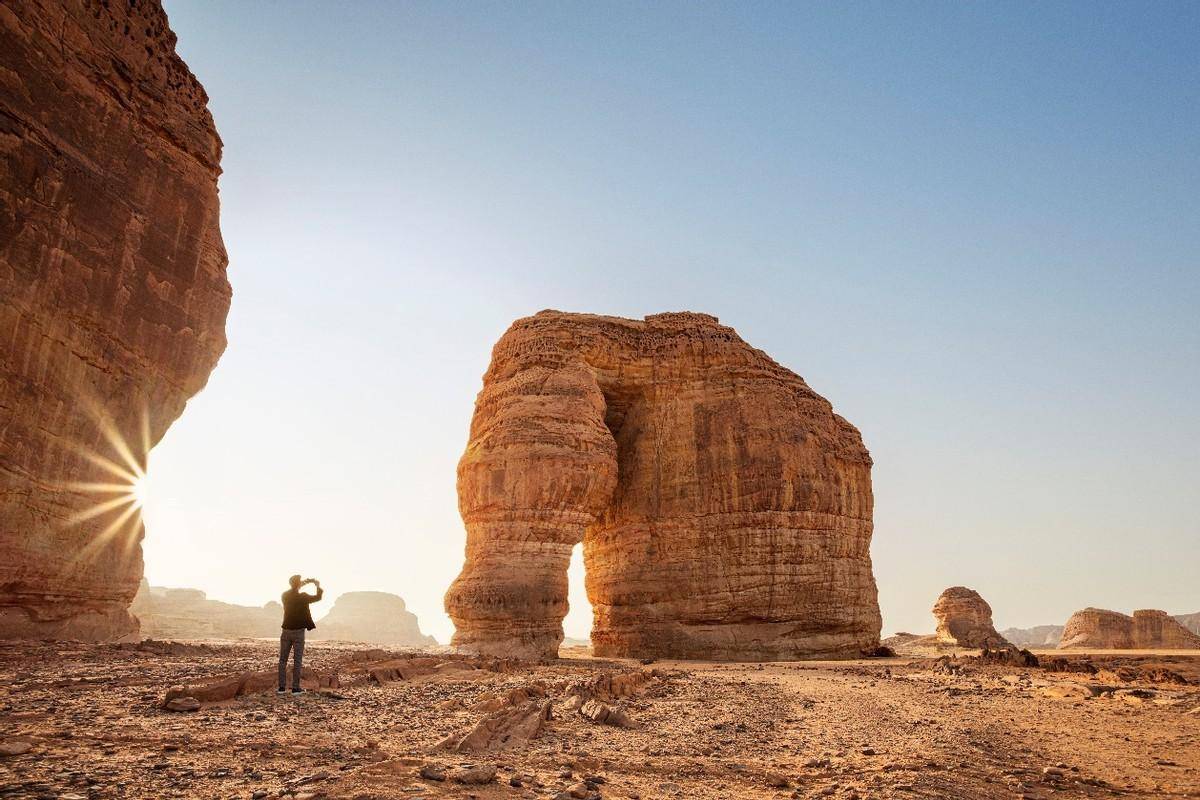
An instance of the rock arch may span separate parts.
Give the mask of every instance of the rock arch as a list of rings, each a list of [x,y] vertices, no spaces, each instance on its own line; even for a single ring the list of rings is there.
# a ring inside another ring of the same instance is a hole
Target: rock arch
[[[872,530],[871,461],[858,432],[797,376],[747,344],[711,315],[689,313],[656,314],[641,320],[546,311],[515,322],[497,344],[477,400],[467,448],[458,467],[459,505],[468,533],[465,567],[446,595],[446,608],[456,625],[455,644],[484,652],[538,658],[556,655],[566,603],[566,571],[572,546],[583,541],[588,596],[594,608],[593,642],[597,655],[754,659],[852,656],[877,645],[881,625],[869,552]]]

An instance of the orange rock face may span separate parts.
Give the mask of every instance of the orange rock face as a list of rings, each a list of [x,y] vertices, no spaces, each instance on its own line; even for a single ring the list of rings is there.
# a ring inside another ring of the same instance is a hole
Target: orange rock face
[[[1061,648],[1126,649],[1200,649],[1200,638],[1163,611],[1147,609],[1135,611],[1132,617],[1118,612],[1093,608],[1087,608],[1073,614],[1066,624],[1060,644]]]
[[[181,413],[188,398],[202,388],[225,345],[224,324],[230,300],[225,254],[218,228],[217,182],[221,149],[202,88],[175,53],[175,37],[158,2],[104,3],[75,0],[15,0],[0,8],[0,373],[0,637],[113,638],[137,632],[137,622],[126,610],[142,577],[141,526],[128,489],[150,448]]]
[[[932,610],[937,622],[936,639],[941,642],[967,648],[999,648],[1012,645],[994,629],[990,605],[975,591],[966,587],[958,586],[949,588],[940,595]]]
[[[494,348],[458,471],[459,504],[468,532],[465,567],[446,595],[446,607],[456,626],[455,644],[487,653],[536,657],[556,656],[567,605],[567,567],[573,545],[583,542],[588,594],[594,610],[592,641],[597,655],[745,660],[851,656],[877,645],[881,623],[869,552],[872,529],[871,461],[858,431],[800,379],[706,314],[668,313],[636,320],[548,311],[515,322]]]

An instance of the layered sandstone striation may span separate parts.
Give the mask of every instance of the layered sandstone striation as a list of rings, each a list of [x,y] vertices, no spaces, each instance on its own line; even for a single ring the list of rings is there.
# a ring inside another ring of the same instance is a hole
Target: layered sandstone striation
[[[158,2],[103,3],[80,0],[16,0],[0,5],[0,343],[0,636],[104,639],[134,634],[137,621],[126,611],[141,579],[140,521],[129,512],[128,486],[153,445],[205,383],[225,345],[224,324],[230,300],[225,254],[218,228],[217,184],[221,145],[206,105],[205,92],[175,52],[175,37]]]
[[[803,381],[707,314],[662,313],[640,320],[546,311],[514,323],[496,345],[475,408],[469,441],[458,468],[459,504],[467,529],[466,565],[446,595],[446,607],[457,627],[454,644],[488,653],[539,658],[557,655],[567,603],[567,566],[573,546],[583,543],[588,595],[594,610],[592,641],[596,655],[749,660],[852,656],[877,645],[881,623],[869,551],[872,532],[871,460],[858,431]]]
[[[339,640],[414,647],[432,646],[437,644],[433,637],[421,633],[416,615],[407,610],[404,600],[397,595],[374,591],[358,591],[341,594],[327,615],[317,621],[317,629],[313,632],[314,638]]]
[[[1164,611],[1150,609],[1136,610],[1132,616],[1113,611],[1088,607],[1073,614],[1066,624],[1059,647],[1064,648],[1118,649],[1200,649],[1200,636],[1193,633]]]
[[[969,648],[1000,648],[1012,645],[993,628],[992,609],[979,593],[966,587],[957,586],[946,589],[939,597],[932,610],[937,622],[936,637],[938,642]]]

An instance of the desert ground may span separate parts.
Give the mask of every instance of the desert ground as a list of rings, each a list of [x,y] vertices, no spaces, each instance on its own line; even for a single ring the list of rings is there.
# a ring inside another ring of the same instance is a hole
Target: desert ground
[[[583,648],[564,649],[564,659],[539,664],[472,658],[448,653],[386,652],[330,643],[310,644],[307,695],[278,697],[272,689],[276,644],[268,641],[185,643],[145,641],[139,644],[0,643],[0,796],[39,798],[563,798],[989,798],[1200,797],[1200,653],[1071,653],[1049,669],[984,663],[966,656],[752,664],[611,661],[591,658]],[[453,747],[482,720],[499,718],[519,707],[545,709],[550,718],[525,725],[506,743],[484,737],[485,750]],[[579,707],[581,696],[599,701],[616,725],[591,721]],[[160,707],[171,696],[183,699],[181,712]]]

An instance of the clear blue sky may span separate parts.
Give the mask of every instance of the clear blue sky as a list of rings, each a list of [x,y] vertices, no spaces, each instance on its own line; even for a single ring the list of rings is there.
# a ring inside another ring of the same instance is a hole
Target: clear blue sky
[[[318,574],[332,592],[374,588],[399,593],[442,642],[451,631],[440,597],[460,567],[464,534],[455,509],[454,471],[491,345],[513,319],[547,307],[632,316],[682,308],[712,313],[804,378],[861,429],[875,460],[875,564],[886,631],[932,629],[929,608],[943,587],[966,583],[990,600],[999,626],[1059,622],[1080,606],[1200,611],[1200,422],[1200,64],[1198,4],[902,4],[262,3],[167,0],[180,52],[205,86],[225,148],[221,214],[234,292],[227,352],[210,382],[152,455],[146,568],[153,583],[197,586],[224,600],[264,603],[292,571]],[[568,633],[586,634],[588,620],[575,579]]]

